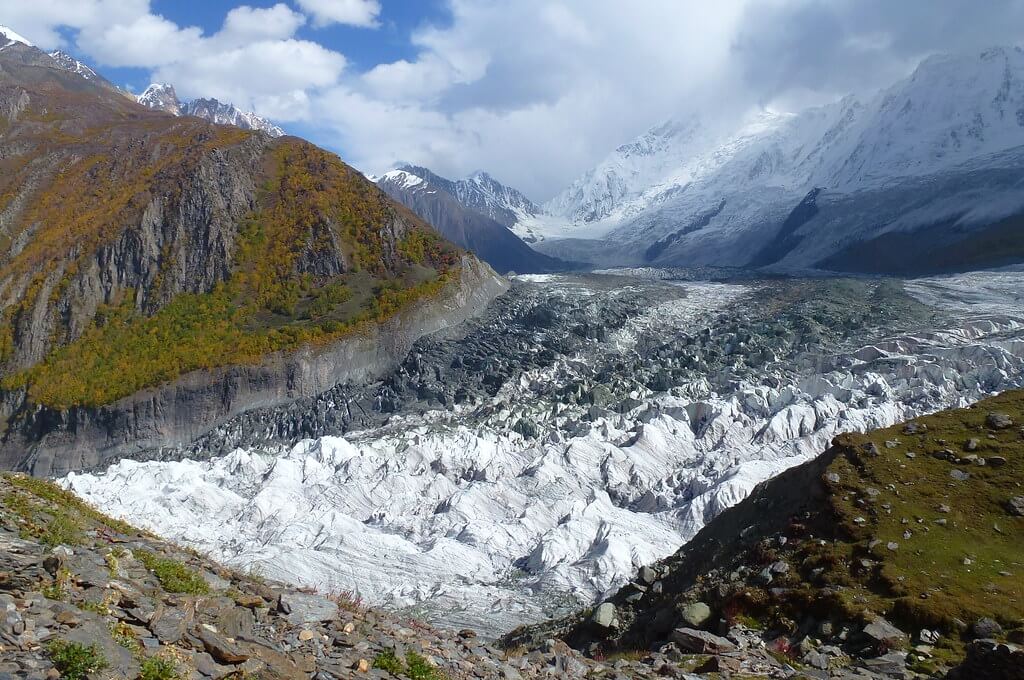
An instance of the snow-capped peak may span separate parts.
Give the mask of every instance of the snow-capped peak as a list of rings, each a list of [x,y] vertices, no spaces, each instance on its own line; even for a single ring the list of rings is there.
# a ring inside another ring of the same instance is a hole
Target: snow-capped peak
[[[477,170],[465,179],[454,182],[455,194],[459,201],[468,207],[484,214],[498,222],[509,227],[522,219],[540,214],[542,210],[519,191],[500,182],[483,170]]]
[[[409,189],[426,183],[424,179],[408,171],[401,169],[396,169],[385,173],[379,177],[373,180],[377,183],[392,183],[403,189]]]
[[[830,104],[789,114],[766,110],[755,112],[734,129],[711,129],[694,116],[666,122],[623,145],[544,206],[548,212],[578,226],[574,234],[593,237],[610,225],[628,225],[668,203],[694,205],[692,211],[677,209],[670,220],[645,219],[647,226],[682,224],[697,220],[726,196],[737,196],[733,203],[747,200],[753,187],[785,192],[786,201],[797,200],[815,186],[850,191],[885,185],[895,179],[929,175],[970,159],[1024,145],[1024,50],[999,47],[968,55],[935,55],[924,60],[911,75],[872,97],[849,96]]]
[[[166,112],[176,116],[182,115],[181,103],[177,96],[173,85],[165,83],[154,83],[149,85],[143,93],[137,97],[138,103],[146,107]]]
[[[90,67],[67,53],[60,50],[56,50],[48,54],[62,69],[75,73],[88,80],[95,80],[99,78],[98,74]]]
[[[502,225],[510,228],[519,221],[542,213],[541,209],[516,189],[504,185],[482,170],[478,170],[464,179],[452,180],[438,175],[426,168],[410,164],[400,164],[397,168],[381,176],[377,182],[390,182],[406,189],[423,184],[428,184],[449,194],[465,207],[486,216]]]
[[[284,136],[286,132],[274,123],[251,112],[243,111],[231,104],[226,104],[211,98],[203,98],[181,103],[172,84],[155,83],[148,86],[144,92],[137,97],[137,101],[144,106],[169,113],[176,116],[193,116],[218,124],[232,125],[244,129],[263,131],[274,137]]]
[[[33,43],[8,27],[0,25],[0,37],[4,38],[4,43],[17,42],[34,48],[34,43]]]

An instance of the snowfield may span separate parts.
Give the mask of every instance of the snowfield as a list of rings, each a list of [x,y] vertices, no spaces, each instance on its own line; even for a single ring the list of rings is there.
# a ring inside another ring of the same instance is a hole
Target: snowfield
[[[586,354],[560,357],[551,367],[530,370],[504,384],[484,412],[463,406],[398,414],[383,426],[339,436],[324,436],[281,447],[248,447],[208,461],[150,462],[123,461],[98,474],[70,474],[62,483],[104,511],[207,553],[228,565],[325,591],[354,591],[373,604],[402,608],[449,627],[470,627],[491,636],[589,603],[620,586],[639,567],[673,553],[722,510],[742,500],[756,484],[823,451],[837,432],[883,427],[918,414],[970,403],[993,392],[1024,385],[1024,273],[1001,272],[919,280],[906,287],[921,302],[952,315],[941,324],[880,335],[821,353],[810,347],[792,360],[768,362],[767,379],[717,379],[710,373],[660,392],[637,385],[616,412],[585,407],[541,397],[596,359]],[[645,354],[650,337],[698,336],[716,323],[720,313],[750,302],[759,285],[678,282],[688,295],[643,309],[600,344],[608,355]],[[549,276],[522,282],[565,296],[594,296],[587,283],[570,276]],[[528,417],[538,431],[523,434],[512,426]],[[622,284],[642,288],[647,283],[631,277]],[[726,353],[743,349],[731,339]]]

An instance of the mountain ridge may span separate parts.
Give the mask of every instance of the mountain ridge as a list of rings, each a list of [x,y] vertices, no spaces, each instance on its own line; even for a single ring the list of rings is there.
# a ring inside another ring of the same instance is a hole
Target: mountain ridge
[[[267,119],[250,112],[243,111],[231,104],[221,102],[213,98],[200,98],[184,102],[180,101],[173,86],[165,83],[153,83],[148,86],[144,92],[137,97],[137,101],[144,106],[165,112],[175,116],[194,116],[214,123],[232,125],[242,129],[263,131],[273,137],[280,137],[286,134],[283,129]]]
[[[535,251],[504,224],[490,215],[510,223],[538,208],[517,191],[502,185],[485,173],[477,173],[464,180],[448,180],[423,167],[406,165],[373,179],[375,183],[396,200],[404,204],[454,242],[476,254],[500,272],[541,273],[566,270],[569,264]]]
[[[550,243],[557,238],[595,239],[608,247],[609,259],[621,264],[759,266],[802,269],[827,268],[845,249],[888,233],[927,233],[933,225],[966,218],[979,230],[1024,211],[1013,177],[1001,180],[997,189],[989,185],[992,171],[1024,167],[1024,52],[1019,48],[994,48],[972,55],[940,55],[924,60],[911,75],[869,98],[851,96],[794,114],[762,111],[750,116],[739,128],[721,135],[690,119],[663,124],[623,146],[545,206],[565,223],[551,229],[541,251],[570,256],[586,244]],[[822,189],[821,213],[792,235],[798,245],[783,250],[771,245],[789,214],[814,187]],[[927,188],[945,177],[960,177],[950,181],[959,195],[956,202]],[[724,208],[707,225],[689,232],[679,226],[695,222],[724,201]],[[856,206],[880,203],[889,217],[880,222]],[[823,251],[804,237],[825,232],[835,248]],[[638,256],[658,241],[673,241],[651,260]],[[951,226],[931,229],[940,240],[957,241]],[[779,250],[783,257],[768,262],[765,248]],[[929,271],[928,258],[922,255],[914,270]],[[513,228],[521,235],[539,225],[523,223]],[[857,271],[854,258],[844,256],[844,270]]]

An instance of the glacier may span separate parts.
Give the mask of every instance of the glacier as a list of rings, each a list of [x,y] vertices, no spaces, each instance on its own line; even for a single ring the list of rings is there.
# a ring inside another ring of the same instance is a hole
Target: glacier
[[[694,372],[691,379],[661,390],[617,376],[628,392],[615,411],[549,397],[602,358],[638,356],[656,362],[650,339],[679,338],[682,347],[734,323],[736,308],[756,311],[781,290],[771,281],[667,281],[686,295],[668,300],[652,288],[652,302],[602,341],[511,378],[484,404],[406,410],[369,429],[278,445],[246,446],[208,460],[122,461],[105,470],[68,475],[61,483],[104,511],[203,552],[230,566],[327,592],[345,591],[451,628],[471,627],[488,637],[589,604],[620,587],[640,566],[672,554],[718,513],[743,499],[756,484],[823,451],[837,432],[876,428],[943,408],[966,405],[993,392],[1024,384],[1024,272],[1002,271],[914,280],[903,284],[909,298],[929,311],[917,321],[890,328],[851,332],[834,346],[802,342],[791,355],[765,358],[763,371],[742,372],[744,332],[722,331],[722,362]],[[538,297],[594,298],[603,294],[587,276],[535,275],[517,281]],[[667,285],[663,270],[622,271],[617,286],[642,291],[649,285]],[[819,317],[812,293],[821,282],[806,281],[810,322]],[[531,432],[515,426],[526,418],[537,426]]]

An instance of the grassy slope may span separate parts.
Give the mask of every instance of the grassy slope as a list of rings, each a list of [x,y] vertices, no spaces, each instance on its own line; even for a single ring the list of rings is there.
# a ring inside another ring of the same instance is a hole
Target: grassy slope
[[[866,434],[841,434],[828,452],[757,487],[747,500],[721,514],[679,552],[661,563],[670,573],[663,579],[664,593],[630,603],[628,587],[612,598],[624,626],[617,633],[601,632],[588,623],[588,613],[510,634],[504,644],[513,645],[555,635],[564,637],[573,647],[586,648],[595,640],[606,653],[644,649],[665,639],[674,627],[682,626],[681,610],[699,600],[711,606],[713,618],[765,629],[770,640],[780,634],[795,640],[808,631],[808,621],[832,621],[836,631],[884,616],[913,636],[925,628],[943,634],[934,652],[937,661],[951,664],[962,656],[970,624],[983,617],[993,618],[1016,638],[1024,634],[1024,518],[1011,515],[1006,502],[1024,492],[1024,391],[1008,391],[966,409],[941,412],[915,421],[927,430],[908,435],[903,424]],[[999,466],[951,462],[931,455],[949,449],[960,459],[972,455],[1007,460]],[[984,424],[991,411],[1010,415],[1015,426],[995,431]],[[769,584],[759,574],[779,560],[788,564],[788,573],[775,573]],[[953,469],[970,473],[968,480],[957,481],[949,474]],[[964,451],[969,439],[978,439],[977,451]],[[865,447],[873,442],[878,456]]]
[[[84,333],[70,342],[62,328],[53,336],[54,348],[42,362],[27,368],[9,369],[1,384],[6,390],[27,387],[31,402],[59,408],[104,404],[196,369],[258,361],[265,353],[329,341],[389,317],[406,304],[435,293],[456,276],[460,253],[334,156],[300,140],[285,138],[274,143],[266,154],[264,180],[257,208],[241,228],[230,278],[206,294],[179,294],[148,317],[137,312],[137,291],[122,289],[113,303],[102,307]],[[41,302],[54,306],[73,287],[78,268],[136,223],[154,195],[174,203],[182,185],[204,157],[218,150],[245,142],[253,133],[233,128],[151,114],[119,101],[48,86],[52,91],[35,99],[46,104],[26,112],[3,142],[31,149],[0,160],[0,212],[11,206],[17,219],[0,234],[0,245],[22,239],[28,245],[0,260],[0,281],[29,280],[25,294],[0,312],[0,364],[14,351],[16,320],[32,313]],[[44,280],[61,279],[47,302],[40,300]],[[318,260],[343,263],[317,274]],[[397,219],[407,230],[404,235],[387,231]],[[171,267],[175,253],[166,252],[162,266]]]
[[[1019,424],[1024,423],[1024,391],[1010,391],[970,408],[944,412],[916,421],[928,427],[926,433],[909,434],[900,426],[863,435],[845,435],[836,443],[848,452],[831,465],[825,479],[830,491],[830,509],[840,536],[847,536],[832,548],[811,542],[806,545],[805,558],[829,564],[825,576],[850,587],[841,599],[852,610],[868,607],[885,611],[912,628],[929,627],[952,631],[985,615],[1012,627],[1024,621],[1024,518],[1011,516],[1006,507],[1010,497],[1024,495],[1024,437]],[[1006,413],[1019,425],[1000,431],[984,426],[988,412]],[[878,563],[874,569],[852,577],[845,565],[863,558]],[[971,455],[983,458],[1003,457],[1007,462],[999,467],[966,462]],[[954,463],[933,455],[952,450],[964,463]],[[873,442],[882,454],[872,458],[863,447]],[[967,472],[971,478],[959,482],[950,475],[953,470]],[[964,447],[969,439],[978,439],[978,449],[968,453]]]
[[[796,549],[757,549],[755,562],[768,564],[781,559],[792,565],[789,575],[773,580],[772,588],[787,587],[789,592],[774,598],[749,587],[735,592],[724,607],[731,616],[748,616],[772,626],[812,614],[842,620],[869,620],[875,614],[885,615],[912,634],[924,628],[941,630],[945,636],[940,645],[950,660],[961,654],[963,628],[981,617],[992,617],[1008,628],[1024,626],[1024,518],[1011,516],[1006,505],[1010,498],[1024,493],[1024,391],[1009,391],[969,408],[942,412],[913,422],[924,425],[927,431],[911,434],[901,425],[867,434],[845,434],[835,440],[836,455],[821,477],[825,493],[817,511],[791,525],[795,540]],[[1006,458],[1004,466],[955,463],[932,455],[950,450],[959,457]],[[1009,414],[1017,425],[999,431],[984,426],[990,411]],[[967,472],[971,478],[959,482],[951,476],[952,469]],[[969,439],[978,439],[978,449],[970,453],[964,450]],[[880,453],[872,456],[871,443]]]

